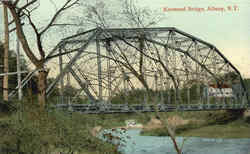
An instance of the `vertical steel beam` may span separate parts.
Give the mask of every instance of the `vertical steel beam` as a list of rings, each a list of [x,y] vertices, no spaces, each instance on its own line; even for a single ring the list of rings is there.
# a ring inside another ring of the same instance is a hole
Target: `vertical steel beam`
[[[61,78],[62,77],[69,71],[69,67],[70,69],[76,61],[88,46],[89,45],[91,41],[93,41],[94,38],[102,32],[98,29],[97,29],[95,33],[90,36],[87,42],[83,45],[81,47],[79,50],[74,56],[68,63],[64,68],[62,72],[63,73],[61,73],[55,78],[54,82],[49,85],[46,91],[47,97],[49,96],[51,91],[59,81]]]
[[[177,104],[177,90],[178,89],[174,88],[174,99],[176,106]]]
[[[199,70],[199,64],[195,63],[195,67],[196,73],[195,78],[196,76],[196,83],[195,83],[197,87],[196,88],[197,98],[196,98],[198,103],[200,103],[200,85],[199,81],[200,83]],[[195,42],[195,58],[198,62],[198,57],[199,59],[198,54],[198,44],[199,43]]]
[[[67,86],[70,86],[71,85],[70,74],[71,73],[67,73]]]
[[[123,75],[123,83],[125,94],[127,94],[128,90],[128,79],[127,75],[125,71],[122,71]]]
[[[99,96],[99,100],[102,100],[103,98],[102,83],[102,69],[101,62],[100,47],[100,41],[98,37],[96,37],[96,47],[97,57],[98,73],[98,80]]]
[[[65,77],[61,76],[60,81],[60,103],[64,104],[64,95],[63,97],[64,91],[64,78]],[[59,69],[60,75],[63,71],[63,59],[61,54],[59,57]],[[62,52],[62,50],[60,47],[59,49],[59,54],[63,53]]]
[[[187,101],[189,105],[190,103],[190,89],[191,88],[187,87]]]
[[[111,65],[110,67],[111,63],[110,65],[110,59],[107,59],[107,66],[108,80],[108,101],[110,99],[112,94],[110,93],[112,93],[111,80],[111,67],[110,69]],[[106,41],[106,49],[107,57],[110,57],[111,56],[110,51],[111,53],[111,46],[110,41]]]
[[[209,92],[208,91],[209,87],[208,85],[207,93],[206,94],[207,98],[206,102],[207,100],[207,104],[210,104],[210,99]]]
[[[17,54],[16,58],[17,64],[17,73],[18,87],[18,99],[19,101],[22,100],[22,95],[24,94],[22,94],[21,79],[21,70],[20,55],[20,43],[18,38],[16,35],[16,50]]]
[[[164,86],[163,79],[163,74],[161,70],[160,70],[159,74],[160,72],[160,86],[161,84],[160,89],[160,95],[161,99],[160,100],[162,101],[160,101],[162,105],[164,101],[164,94],[163,96],[164,91],[164,87],[162,86]]]
[[[154,76],[155,82],[155,91],[158,91],[158,78],[157,73],[156,71]]]
[[[178,79],[178,75],[176,69],[177,71],[177,55],[175,51],[174,52],[172,48],[171,50],[172,50],[171,54],[172,52],[171,58],[172,56],[172,62],[171,60],[173,67],[173,72],[174,76]],[[171,38],[171,42],[169,43],[173,44],[177,49],[176,44],[176,40],[174,36],[177,34],[174,32],[173,32],[169,35],[171,35],[170,40]],[[176,86],[174,86],[174,101],[177,106],[177,96],[178,90]]]

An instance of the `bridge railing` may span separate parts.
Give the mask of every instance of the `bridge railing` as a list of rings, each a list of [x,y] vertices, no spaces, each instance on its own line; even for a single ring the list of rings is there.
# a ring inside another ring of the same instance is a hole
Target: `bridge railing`
[[[123,98],[123,102],[119,102],[118,104],[136,104],[136,105],[141,104],[155,104],[155,102],[157,102],[156,104],[160,104],[179,105],[200,104],[246,104],[250,103],[250,94],[249,92],[245,92],[240,94],[239,94],[232,97],[210,97],[212,96],[206,97],[202,96],[193,99],[188,102],[186,99],[181,98],[176,100],[170,99],[165,98],[165,99],[160,98],[160,96],[153,96],[157,98],[155,98],[150,100],[144,99],[139,99],[136,101],[131,103],[129,100],[124,100]],[[53,100],[57,103],[55,104],[90,104],[91,102],[86,99],[82,98],[78,98],[70,96],[62,96],[64,97],[59,96],[55,96]],[[113,100],[104,100],[102,101],[97,101],[97,103],[100,102],[104,103],[106,102],[110,103],[114,101]],[[114,100],[115,103],[113,104],[117,104]]]
[[[156,110],[160,112],[183,111],[194,111],[211,110],[234,109],[239,109],[250,108],[250,105],[248,100],[247,99],[250,95],[250,93],[242,93],[244,94],[233,97],[227,97],[229,98],[223,97],[218,97],[202,98],[198,101],[192,101],[193,103],[192,104],[184,103],[167,103],[153,102],[145,104],[146,103],[130,104],[125,103],[123,104],[113,104],[107,101],[102,101],[94,103],[88,103],[86,102],[82,104],[78,104],[77,102],[72,102],[73,99],[69,97],[65,97],[64,102],[63,104],[58,103],[60,104],[55,105],[56,108],[66,110],[79,112],[84,113],[117,113],[140,112],[152,112],[156,111]]]

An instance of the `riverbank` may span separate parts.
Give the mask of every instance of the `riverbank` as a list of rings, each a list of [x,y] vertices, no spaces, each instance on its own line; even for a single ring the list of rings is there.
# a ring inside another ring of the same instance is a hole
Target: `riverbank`
[[[215,138],[250,138],[250,134],[249,132],[250,128],[250,124],[246,123],[242,120],[238,120],[236,121],[231,123],[225,124],[216,125],[204,126],[196,125],[198,126],[192,125],[185,125],[178,128],[177,129],[176,136],[195,137]],[[142,130],[141,135],[148,136],[168,136],[168,133],[166,129],[164,128],[158,128],[156,129],[146,130]]]
[[[249,116],[237,119],[235,117],[231,117],[226,111],[217,111],[214,113],[210,112],[198,113],[198,115],[192,116],[192,112],[188,115],[185,113],[181,115],[182,114],[176,114],[182,122],[182,124],[180,123],[174,126],[170,122],[169,124],[175,131],[176,136],[191,137],[217,138],[250,138],[250,132],[249,134],[250,126],[250,118]],[[154,129],[149,129],[146,127],[141,131],[141,135],[148,136],[168,136],[168,133],[166,129],[162,125],[161,127],[157,126],[159,127]],[[183,121],[187,121],[184,124]]]
[[[212,139],[196,137],[190,137],[186,138],[182,137],[176,137],[176,140],[177,144],[181,146],[183,154],[221,154],[225,153],[230,154],[237,154],[235,153],[244,154],[249,154],[250,152],[249,146],[250,144],[250,139]],[[133,130],[129,130],[128,129],[127,134],[132,137],[126,141],[126,146],[120,149],[125,154],[176,154],[176,152],[170,137],[143,136],[140,135],[140,130],[136,129],[131,129]]]
[[[35,108],[34,108],[29,104],[26,109],[19,110],[11,114],[0,114],[0,134],[1,138],[0,145],[6,144],[4,146],[15,145],[16,147],[11,146],[12,150],[18,150],[14,148],[21,148],[21,150],[28,150],[28,152],[34,152],[36,146],[46,146],[43,148],[56,149],[52,146],[59,146],[58,149],[79,149],[79,154],[83,152],[85,154],[100,154],[102,153],[117,154],[116,150],[117,146],[103,142],[91,134],[91,132],[96,126],[100,126],[104,129],[116,128],[125,126],[125,120],[134,119],[137,123],[141,123],[143,127],[155,125],[149,122],[156,117],[155,113],[135,113],[113,114],[102,114],[94,115],[96,114],[89,115],[77,113],[70,113],[66,111],[53,111],[41,113]],[[166,119],[176,116],[182,117],[184,121],[189,120],[202,123],[190,123],[182,126],[182,130],[179,136],[192,136],[209,137],[203,134],[217,134],[218,137],[249,138],[249,124],[244,125],[239,121],[234,121],[234,123],[217,125],[224,121],[223,118],[217,118],[221,116],[221,111],[210,112],[206,111],[199,112],[181,112],[159,113],[161,119]],[[168,132],[160,127],[157,129],[142,133],[143,135],[164,136]],[[172,121],[178,123],[178,119],[172,118]],[[210,125],[202,125],[204,121]],[[212,125],[213,120],[216,123]],[[11,134],[6,134],[7,131]],[[226,136],[231,133],[231,136]],[[213,119],[211,120],[206,120],[204,119]],[[209,136],[212,137],[217,137],[215,136]],[[219,115],[214,116],[215,114]]]
[[[35,107],[30,104],[29,105],[21,106],[23,107],[14,112],[8,113],[0,113],[0,134],[1,138],[0,143],[0,153],[48,153],[52,154],[65,153],[88,154],[120,154],[117,150],[117,146],[110,143],[105,142],[91,135],[91,129],[98,123],[102,123],[101,117],[96,115],[82,115],[78,113],[70,113],[66,111],[42,111]]]
[[[197,112],[179,112],[163,113],[159,113],[162,119],[168,119],[169,126],[175,129],[176,136],[200,137],[211,138],[250,138],[250,132],[249,134],[250,126],[250,118],[238,119],[233,116],[228,115],[227,111],[203,111]],[[105,128],[116,128],[135,129],[132,127],[125,127],[125,121],[129,119],[134,119],[137,123],[140,123],[140,128],[142,128],[141,135],[148,136],[168,136],[168,133],[159,120],[156,119],[154,113],[147,113],[141,114],[117,114],[117,116],[112,117],[112,115],[103,115],[102,120],[103,118],[103,123],[99,125]],[[110,119],[110,123],[104,122],[108,119]]]

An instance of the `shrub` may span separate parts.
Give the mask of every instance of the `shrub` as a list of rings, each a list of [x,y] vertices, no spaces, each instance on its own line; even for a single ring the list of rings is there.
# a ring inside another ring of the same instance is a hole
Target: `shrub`
[[[250,116],[249,116],[244,119],[246,123],[249,123],[250,125]]]
[[[32,154],[41,153],[49,153],[57,151],[71,153],[75,152],[90,151],[100,151],[100,153],[117,153],[115,147],[115,146],[103,142],[95,137],[91,136],[90,131],[91,125],[89,125],[89,120],[81,117],[81,115],[77,113],[72,113],[70,114],[59,111],[50,110],[46,111],[41,111],[37,104],[31,104],[26,102],[22,102],[17,108],[18,108],[17,112],[11,115],[8,119],[4,121],[0,121],[0,134],[1,138],[0,143],[2,151],[4,150],[7,153],[28,153]]]
[[[242,118],[244,111],[245,110],[226,110],[228,111],[223,111],[212,113],[209,114],[207,118],[208,124],[224,124],[232,122],[241,118]]]
[[[141,131],[141,133],[139,134],[146,136],[169,136],[169,134],[166,128],[156,128],[158,129],[149,130],[145,130]]]

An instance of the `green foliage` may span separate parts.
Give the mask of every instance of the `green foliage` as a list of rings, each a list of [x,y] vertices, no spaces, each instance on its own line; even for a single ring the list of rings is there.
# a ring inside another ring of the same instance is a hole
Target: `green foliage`
[[[80,90],[70,85],[65,85],[63,91],[63,95],[64,103],[67,102],[69,102],[69,98],[71,103],[83,104],[87,104],[91,103],[90,100],[89,101],[87,97],[81,97],[81,95],[77,95]],[[51,93],[49,99],[50,97],[50,104],[58,104],[59,100],[60,102],[61,96],[59,85],[58,83],[53,89]],[[47,85],[49,85],[56,79],[52,77],[47,79]]]
[[[192,121],[186,124],[177,126],[175,130],[176,135],[181,136],[194,136],[205,137],[228,138],[250,138],[249,131],[250,118],[247,118],[243,119],[242,116],[243,110],[231,110],[229,111],[205,111],[197,112],[199,111],[191,112],[185,112],[167,113],[165,114],[172,115],[178,115],[185,119],[190,119],[190,118],[194,119],[198,119],[201,121]],[[168,131],[164,128],[156,128],[158,129],[147,130],[143,130],[140,134],[147,136],[168,136]]]
[[[140,135],[147,136],[169,136],[169,134],[166,128],[156,128],[158,129],[149,130],[145,130],[141,131]]]
[[[246,86],[248,92],[250,93],[250,78],[246,78],[248,79],[244,79],[243,81]]]
[[[195,129],[200,128],[206,125],[207,124],[199,124],[194,122],[190,122],[190,123],[182,125],[177,126],[174,130],[175,130],[175,134],[178,135],[186,131],[188,131],[192,129]],[[148,136],[169,136],[169,134],[166,128],[155,128],[157,129],[147,130],[143,130],[141,133],[141,135]]]
[[[210,125],[219,124],[226,124],[232,122],[241,118],[242,118],[244,110],[228,110],[226,111],[221,111],[212,113],[208,115],[206,119],[208,124]]]
[[[238,79],[239,79],[239,75],[237,74],[235,73],[237,72],[228,72],[229,73],[225,73],[223,76],[226,81],[234,81]]]
[[[190,122],[190,123],[182,125],[177,126],[175,130],[176,135],[177,134],[181,134],[181,133],[192,129],[196,129],[204,126],[207,124],[199,124],[194,122]]]
[[[71,96],[72,97],[76,95],[79,90],[74,87],[70,85],[66,85],[64,88],[64,95],[67,96]]]
[[[244,119],[246,123],[250,124],[250,116],[249,116]]]
[[[38,105],[22,102],[18,107],[18,111],[10,116],[8,120],[0,121],[0,134],[1,138],[0,143],[0,149],[5,149],[5,151],[13,152],[26,153],[49,153],[57,151],[65,152],[70,153],[74,152],[93,151],[100,151],[100,153],[117,153],[116,149],[113,145],[105,143],[95,137],[91,136],[90,131],[93,125],[91,125],[95,120],[94,118],[86,119],[82,118],[80,114],[74,113],[70,114],[59,111],[41,111]]]
[[[159,103],[173,103],[175,100],[175,93],[174,89],[164,90],[160,90],[156,91],[152,90],[147,91],[143,89],[134,89],[136,90],[131,90],[126,92],[124,91],[118,94],[117,94],[110,99],[112,104],[122,104],[125,102],[129,104],[138,104],[142,103],[146,101],[150,103],[154,103],[156,101]],[[193,84],[190,89],[190,101],[196,101],[202,94],[202,92],[205,86],[204,85],[200,85],[200,90],[198,95],[197,90],[197,88],[198,84]],[[187,88],[181,88],[179,90],[182,101],[182,103],[188,103]]]
[[[162,99],[162,103],[167,103],[168,99],[169,96],[171,100],[172,103],[174,100],[174,90],[169,90],[159,91],[161,90],[155,91],[151,89],[147,91],[143,89],[135,89],[126,92],[124,91],[118,94],[117,94],[110,99],[112,104],[124,104],[124,102],[130,104],[135,104],[148,103],[150,104],[155,103],[156,100],[159,104],[160,103]]]
[[[130,104],[139,104],[145,101],[143,100],[146,99],[147,99],[149,103],[153,101],[151,96],[157,95],[156,94],[155,92],[151,90],[148,93],[146,90],[140,89],[136,89],[134,90],[128,91],[126,92],[124,91],[116,95],[110,99],[111,101],[111,103],[116,104],[124,104],[124,102]]]

